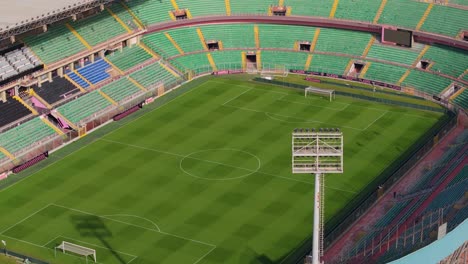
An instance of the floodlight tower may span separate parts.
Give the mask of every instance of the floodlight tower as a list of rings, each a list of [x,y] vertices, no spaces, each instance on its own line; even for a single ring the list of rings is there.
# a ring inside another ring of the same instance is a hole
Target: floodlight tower
[[[338,128],[321,128],[317,130],[313,129],[295,129],[292,135],[292,166],[293,174],[315,174],[314,218],[313,231],[312,252],[308,258],[308,263],[317,264],[321,263],[320,259],[323,255],[323,249],[324,201],[324,173],[343,173],[343,134]]]

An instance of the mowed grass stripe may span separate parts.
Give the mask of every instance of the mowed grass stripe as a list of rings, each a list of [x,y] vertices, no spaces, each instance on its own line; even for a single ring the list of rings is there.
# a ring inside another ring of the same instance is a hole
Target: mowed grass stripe
[[[345,126],[373,124],[364,131],[343,128],[345,135],[345,173],[341,175],[328,175],[326,182],[326,220],[340,210],[381,171],[438,119],[441,115],[338,97],[332,104],[317,97],[306,99],[300,91],[223,79],[218,79],[205,83],[162,108],[145,115],[59,162],[40,172],[30,179],[0,193],[0,209],[12,211],[8,218],[0,218],[0,229],[5,229],[47,203],[57,203],[102,215],[125,214],[138,216],[155,222],[163,231],[214,244],[217,248],[205,250],[202,254],[208,254],[197,263],[257,263],[262,259],[280,261],[309,234],[312,214],[313,185],[293,180],[313,181],[310,175],[291,175],[290,159],[290,133],[296,126],[321,127],[319,123],[290,123],[269,118],[264,112],[287,113],[309,119],[318,117],[339,122]],[[179,245],[166,241],[152,242],[149,230],[114,227],[113,231],[112,246],[118,249],[125,247],[132,254],[138,255],[137,263],[153,263],[158,252],[158,263],[193,263],[176,253],[179,247],[186,248],[190,244]],[[259,172],[237,180],[216,181],[193,178],[179,169],[181,158],[197,151],[203,151],[185,166],[193,173],[219,178],[234,176],[240,173],[235,167],[250,169],[255,164],[253,160],[233,151],[219,152],[218,149],[233,149],[246,151],[261,159]],[[257,108],[258,112],[223,106],[226,102],[243,104]],[[150,228],[151,224],[142,219],[117,217],[124,221]],[[41,225],[66,228],[67,223],[46,224],[47,218],[39,221]],[[39,233],[33,232],[34,240],[47,240]],[[338,111],[329,108],[343,109],[347,119],[340,116]],[[78,240],[97,242],[92,238],[83,238],[76,234]],[[223,165],[204,161],[204,159],[227,164]],[[282,102],[284,98],[295,103]],[[191,251],[193,256],[201,252]]]

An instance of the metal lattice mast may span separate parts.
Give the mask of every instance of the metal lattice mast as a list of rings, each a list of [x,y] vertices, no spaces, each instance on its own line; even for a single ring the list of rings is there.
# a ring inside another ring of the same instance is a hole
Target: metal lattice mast
[[[313,129],[295,129],[292,135],[292,165],[293,173],[302,174],[315,174],[314,216],[313,227],[313,234],[312,253],[307,259],[309,263],[319,264],[324,252],[324,204],[325,194],[324,173],[343,173],[343,136],[339,129],[334,129],[322,128],[317,130]]]

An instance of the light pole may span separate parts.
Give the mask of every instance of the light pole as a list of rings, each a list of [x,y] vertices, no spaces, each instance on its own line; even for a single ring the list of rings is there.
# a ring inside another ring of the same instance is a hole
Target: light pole
[[[295,129],[292,135],[292,172],[295,174],[315,174],[314,217],[313,225],[312,248],[311,255],[307,257],[307,263],[316,264],[322,263],[320,258],[323,256],[324,212],[324,173],[343,173],[343,134],[339,129],[331,128],[322,128],[318,129]]]

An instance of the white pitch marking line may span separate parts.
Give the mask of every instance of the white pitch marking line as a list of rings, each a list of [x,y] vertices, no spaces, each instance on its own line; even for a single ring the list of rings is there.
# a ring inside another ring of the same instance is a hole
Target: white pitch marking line
[[[45,209],[52,205],[53,204],[49,204],[45,206],[31,214],[23,219],[12,226],[8,228],[0,233],[2,235],[9,230],[22,223],[35,215]]]
[[[215,245],[212,249],[202,256],[192,264],[197,264],[199,262],[207,256],[215,249],[216,249],[216,247]]]
[[[124,214],[114,214],[112,215],[102,215],[102,217],[109,217],[107,218],[118,216],[132,217],[144,220],[150,223],[155,226],[157,231],[161,231],[159,227],[156,223],[152,221],[147,218],[141,217],[136,215]]]
[[[348,104],[347,103],[344,107],[340,108],[329,107],[316,105],[305,103],[298,102],[287,100],[281,99],[276,100],[279,101],[288,102],[294,104],[306,105],[311,107],[327,109],[333,110],[339,112],[343,111],[345,109],[350,105]]]
[[[135,257],[128,262],[126,263],[129,264],[134,261],[134,260],[138,258],[139,257]]]
[[[288,123],[314,123],[327,124],[333,126],[345,128],[347,128],[359,131],[363,131],[364,130],[348,126],[334,124],[326,122],[319,121],[313,120],[295,121],[287,121],[277,118],[276,118],[272,115],[276,115],[282,117],[289,118],[293,118],[298,119],[298,118],[291,116],[284,115],[266,112],[264,112],[266,116],[274,120],[275,120]]]
[[[228,104],[230,102],[238,98],[244,94],[252,90],[254,88],[249,88],[251,89],[248,89],[244,91],[240,94],[223,103],[222,105]]]
[[[59,236],[61,235],[57,236],[54,238],[50,240],[43,245],[43,247],[45,247],[50,243],[54,241],[58,238],[62,236]]]
[[[161,231],[158,231],[154,229],[147,228],[142,226],[129,223],[122,221],[117,220],[110,218],[104,217],[94,214],[81,210],[61,205],[55,204],[56,203],[52,204],[51,205],[63,208],[69,210],[77,212],[88,215],[94,216],[112,221],[123,224],[136,227],[150,231],[167,235],[179,238],[208,246],[215,246],[215,245],[205,242],[188,238],[181,236]]]
[[[389,112],[387,111],[386,111],[383,113],[377,118],[367,126],[363,129],[361,130],[363,131],[367,130],[367,129],[380,119],[386,114]]]
[[[170,152],[158,150],[157,149],[149,148],[131,144],[124,143],[116,141],[104,139],[99,140],[108,142],[122,145],[136,148],[155,152],[171,155],[184,158],[186,156],[184,155],[178,154]],[[300,180],[298,179],[281,176],[268,173],[259,171],[256,171],[256,173],[267,175],[274,177],[291,181],[304,183],[312,185],[315,184],[310,182]],[[249,169],[234,166],[218,162],[207,160],[190,157],[187,158],[206,162],[225,166],[228,167],[250,171],[254,171]]]
[[[58,236],[65,239],[75,241],[84,244],[99,248],[104,249],[111,252],[114,252],[126,255],[134,258],[138,256],[131,254],[124,252],[116,250],[111,250],[108,248],[94,244],[83,241],[76,239],[64,236]]]

